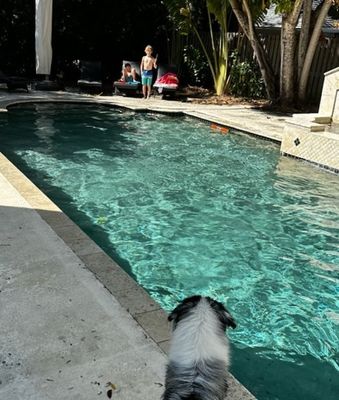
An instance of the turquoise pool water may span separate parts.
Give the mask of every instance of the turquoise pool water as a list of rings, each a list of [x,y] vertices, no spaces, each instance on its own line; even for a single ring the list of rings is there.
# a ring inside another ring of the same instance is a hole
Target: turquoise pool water
[[[192,119],[152,114],[138,114],[105,108],[63,105],[27,105],[13,108],[8,113],[0,115],[0,150],[22,170],[140,283],[166,310],[170,310],[183,297],[198,293],[212,296],[227,304],[239,324],[230,334],[233,345],[232,373],[260,399],[299,400],[337,399],[339,391],[339,177],[294,160],[280,157],[278,145],[238,133],[222,135],[210,130],[208,124]]]

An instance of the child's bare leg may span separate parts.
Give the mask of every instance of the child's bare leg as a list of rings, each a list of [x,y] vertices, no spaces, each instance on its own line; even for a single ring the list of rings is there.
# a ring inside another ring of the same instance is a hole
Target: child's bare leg
[[[143,85],[142,88],[143,93],[143,97],[146,98],[147,96],[147,85]]]
[[[147,85],[148,91],[147,99],[148,98],[150,98],[151,92],[151,85]]]

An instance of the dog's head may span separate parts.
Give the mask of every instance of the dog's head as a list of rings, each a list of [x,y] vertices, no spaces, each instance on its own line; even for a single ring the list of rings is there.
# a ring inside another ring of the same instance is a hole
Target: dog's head
[[[182,320],[190,314],[203,298],[206,300],[211,308],[214,312],[221,324],[224,331],[229,327],[236,328],[236,323],[235,321],[229,312],[224,306],[223,304],[209,297],[204,297],[197,295],[185,299],[172,311],[168,317],[169,321],[173,322],[173,329],[175,329],[176,325]]]

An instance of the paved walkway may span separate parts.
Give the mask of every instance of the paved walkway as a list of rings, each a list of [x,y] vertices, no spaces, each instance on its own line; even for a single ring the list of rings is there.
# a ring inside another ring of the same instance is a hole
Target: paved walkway
[[[0,175],[0,362],[0,398],[4,400],[58,400],[107,398],[106,393],[109,388],[104,386],[110,381],[118,387],[112,398],[126,400],[139,399],[159,400],[162,392],[163,374],[166,356],[137,323],[84,265],[81,261],[6,179]]]
[[[107,398],[107,382],[112,382],[116,387],[112,398],[123,400],[159,400],[161,395],[169,336],[165,313],[160,308],[148,295],[45,196],[0,153],[0,383],[0,398],[6,400],[55,400]],[[144,101],[138,99],[119,97],[93,97],[82,95],[59,93],[49,93],[9,94],[0,92],[0,109],[5,110],[6,106],[24,101],[69,101],[92,102],[125,107],[139,111],[147,110],[183,113],[241,129],[279,141],[283,128],[283,119],[243,107],[199,106],[181,102],[154,100]],[[254,398],[230,375],[230,391],[227,398],[233,400],[249,400]]]

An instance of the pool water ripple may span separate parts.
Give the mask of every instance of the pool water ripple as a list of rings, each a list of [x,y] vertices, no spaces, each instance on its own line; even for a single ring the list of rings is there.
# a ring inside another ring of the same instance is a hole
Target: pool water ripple
[[[207,124],[188,118],[176,118],[152,114],[144,115],[101,108],[40,105],[14,108],[0,119],[1,150],[11,159],[114,258],[168,311],[183,297],[197,293],[212,296],[227,304],[238,322],[238,328],[229,333],[234,344],[233,373],[261,399],[334,399],[339,390],[339,351],[338,347],[339,325],[339,177],[291,159],[280,157],[278,146],[240,133],[222,135],[210,130]]]

